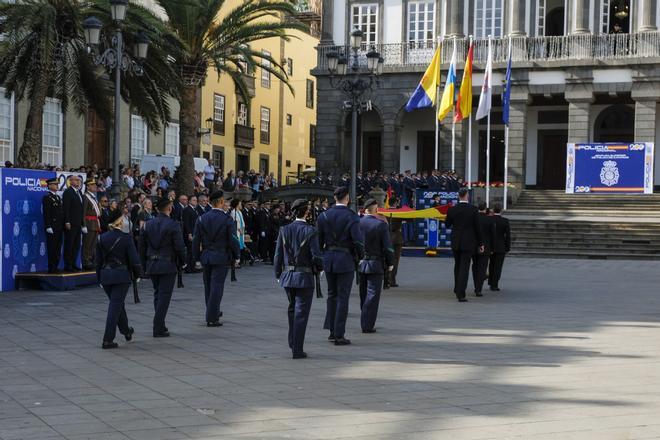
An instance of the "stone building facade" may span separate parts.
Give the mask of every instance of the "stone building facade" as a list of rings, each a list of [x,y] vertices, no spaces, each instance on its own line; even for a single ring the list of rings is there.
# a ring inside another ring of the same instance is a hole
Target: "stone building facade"
[[[660,97],[660,34],[657,27],[660,7],[659,0],[332,0],[324,2],[321,42],[316,70],[319,106],[317,117],[317,165],[319,169],[346,172],[350,165],[350,120],[342,109],[346,97],[330,85],[326,56],[330,52],[346,53],[349,33],[355,27],[362,29],[366,39],[359,59],[373,46],[384,59],[384,71],[378,85],[368,97],[374,109],[360,114],[357,169],[394,171],[434,169],[435,119],[431,109],[405,113],[404,106],[427,66],[437,45],[442,45],[442,78],[443,83],[455,44],[459,59],[457,77],[459,82],[470,37],[474,37],[475,47],[473,84],[474,114],[479,97],[487,55],[488,36],[492,36],[494,62],[490,168],[492,181],[504,180],[504,127],[501,121],[501,98],[509,49],[512,44],[513,82],[510,111],[509,180],[519,187],[557,189],[565,187],[566,142],[657,141],[660,118],[656,107]],[[475,180],[486,180],[486,126],[484,120],[472,122],[471,170],[467,169],[468,121],[455,124],[456,171]],[[452,114],[442,121],[439,137],[440,153],[438,168],[447,170],[451,165]],[[656,162],[656,181],[660,181],[660,167]]]

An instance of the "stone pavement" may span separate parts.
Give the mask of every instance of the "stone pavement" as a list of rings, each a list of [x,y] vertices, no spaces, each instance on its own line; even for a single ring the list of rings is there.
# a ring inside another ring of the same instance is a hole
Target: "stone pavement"
[[[150,338],[151,310],[147,283],[141,283],[143,304],[127,304],[129,319],[136,330],[135,341],[108,352],[100,349],[107,297],[97,288],[61,293],[28,291],[0,294],[0,439],[54,440],[177,439],[475,439],[498,438],[545,439],[615,439],[660,438],[660,312],[660,262],[589,261],[508,259],[501,291],[460,305],[451,295],[451,260],[406,258],[402,262],[400,288],[385,292],[377,325],[379,332],[370,336],[359,333],[357,294],[353,294],[347,335],[354,345],[338,348],[326,342],[327,332],[321,330],[324,302],[314,301],[306,344],[309,360],[292,361],[286,342],[286,299],[272,278],[270,266],[240,269],[238,282],[230,284],[224,300],[224,328],[205,328],[200,276],[186,276],[186,289],[176,291],[167,323],[173,336],[167,340]]]

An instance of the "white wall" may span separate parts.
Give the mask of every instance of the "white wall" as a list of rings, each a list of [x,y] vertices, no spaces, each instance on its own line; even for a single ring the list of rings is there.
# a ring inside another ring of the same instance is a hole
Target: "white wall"
[[[660,112],[656,112],[656,136],[655,143],[654,158],[655,174],[654,185],[656,186],[660,185],[660,154],[658,150],[660,143],[660,130],[657,129],[660,125]]]

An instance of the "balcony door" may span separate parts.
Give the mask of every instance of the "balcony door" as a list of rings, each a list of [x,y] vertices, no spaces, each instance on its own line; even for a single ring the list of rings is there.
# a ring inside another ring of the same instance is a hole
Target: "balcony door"
[[[565,32],[565,25],[566,19],[565,15],[566,5],[566,0],[538,0],[536,12],[536,36],[562,36]]]

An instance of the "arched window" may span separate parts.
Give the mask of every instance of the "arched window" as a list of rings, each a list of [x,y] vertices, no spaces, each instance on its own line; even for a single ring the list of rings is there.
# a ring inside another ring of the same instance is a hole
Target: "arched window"
[[[634,124],[635,116],[634,109],[626,105],[613,105],[603,110],[596,119],[594,126],[594,142],[619,142],[630,143],[634,142]]]
[[[475,16],[474,33],[476,38],[486,38],[489,36],[496,38],[503,36],[503,0],[475,0]]]

